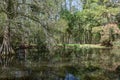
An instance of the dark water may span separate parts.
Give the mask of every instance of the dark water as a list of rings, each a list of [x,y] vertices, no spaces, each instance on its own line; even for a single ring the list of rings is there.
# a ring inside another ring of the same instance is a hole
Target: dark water
[[[0,60],[0,80],[64,80],[66,75],[68,73],[73,75],[80,80],[118,80],[119,75],[120,73],[119,69],[115,69],[120,65],[120,49],[80,49],[75,48],[73,49],[62,49],[56,50],[56,52],[54,54],[50,53],[52,54],[45,52],[47,53],[39,53],[34,50],[28,51],[30,52],[25,55],[21,53],[14,56],[8,57],[1,57]]]

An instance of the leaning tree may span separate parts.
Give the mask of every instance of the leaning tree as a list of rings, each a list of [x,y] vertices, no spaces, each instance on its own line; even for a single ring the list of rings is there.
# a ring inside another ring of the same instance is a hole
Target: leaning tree
[[[3,0],[1,1],[0,2],[0,12],[4,13],[5,15],[6,13],[6,23],[4,27],[3,40],[3,42],[0,49],[0,53],[3,54],[7,54],[14,53],[10,43],[10,25],[11,25],[10,21],[14,19],[16,15],[16,11],[15,7],[16,5],[15,0]]]
[[[46,41],[48,45],[49,50],[51,48],[53,47],[51,46],[55,44],[55,40],[53,38],[52,34],[50,32],[50,28],[49,23],[50,23],[54,22],[56,14],[57,14],[59,13],[55,11],[59,8],[55,7],[58,5],[55,5],[57,0],[43,0],[45,1],[41,0],[1,0],[0,3],[0,12],[1,12],[5,14],[6,14],[6,19],[4,27],[3,40],[2,45],[1,43],[0,53],[3,54],[8,55],[9,53],[9,55],[15,52],[14,51],[12,48],[11,41],[12,37],[11,39],[11,32],[12,34],[11,30],[12,30],[11,28],[13,24],[16,28],[19,24],[22,25],[24,24],[19,22],[22,20],[23,20],[23,22],[26,20],[31,20],[33,22],[37,22],[43,30],[44,33],[46,37]],[[54,16],[53,14],[54,12]]]

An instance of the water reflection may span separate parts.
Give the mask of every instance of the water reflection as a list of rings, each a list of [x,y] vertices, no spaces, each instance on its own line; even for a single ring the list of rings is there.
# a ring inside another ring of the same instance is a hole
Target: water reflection
[[[65,77],[65,80],[79,80],[81,79],[77,79],[73,74],[68,73]]]
[[[6,56],[0,56],[0,65],[6,67],[10,65],[11,64],[14,57],[15,56],[8,56],[10,57]]]
[[[31,50],[31,53],[25,54],[20,53],[14,56],[9,57],[7,56],[1,56],[0,59],[0,80],[65,80],[68,73],[71,76],[73,76],[81,80],[115,80],[119,77],[120,73],[118,72],[120,72],[119,68],[118,67],[120,64],[120,53],[119,55],[120,50],[118,49],[83,49],[69,48],[64,50],[62,49],[56,50],[55,54],[49,55],[49,53],[45,53],[45,54],[41,56],[41,53],[36,53],[35,50]],[[118,69],[116,69],[117,67]]]
[[[15,79],[19,80],[18,79],[24,80],[22,79],[28,79],[27,76],[28,78],[31,73],[30,71],[32,71],[28,69],[25,65],[25,61],[20,62],[22,61],[18,59],[20,58],[17,57],[16,59],[16,56],[8,56],[10,57],[6,56],[0,56],[0,80],[15,80],[13,79],[17,80]]]

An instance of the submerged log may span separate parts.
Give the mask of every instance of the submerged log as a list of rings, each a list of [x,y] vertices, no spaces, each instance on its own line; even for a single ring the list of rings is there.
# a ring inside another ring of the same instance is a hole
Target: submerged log
[[[113,45],[110,40],[106,40],[102,42],[101,45],[101,46],[112,47]]]
[[[35,44],[21,44],[17,47],[17,51],[19,49],[32,49],[37,47],[37,45]]]

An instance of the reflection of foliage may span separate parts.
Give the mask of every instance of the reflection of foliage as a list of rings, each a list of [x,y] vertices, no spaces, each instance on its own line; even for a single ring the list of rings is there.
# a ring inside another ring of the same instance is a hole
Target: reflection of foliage
[[[117,19],[119,26],[119,30],[120,28],[120,14],[119,12],[116,16],[116,20]]]

